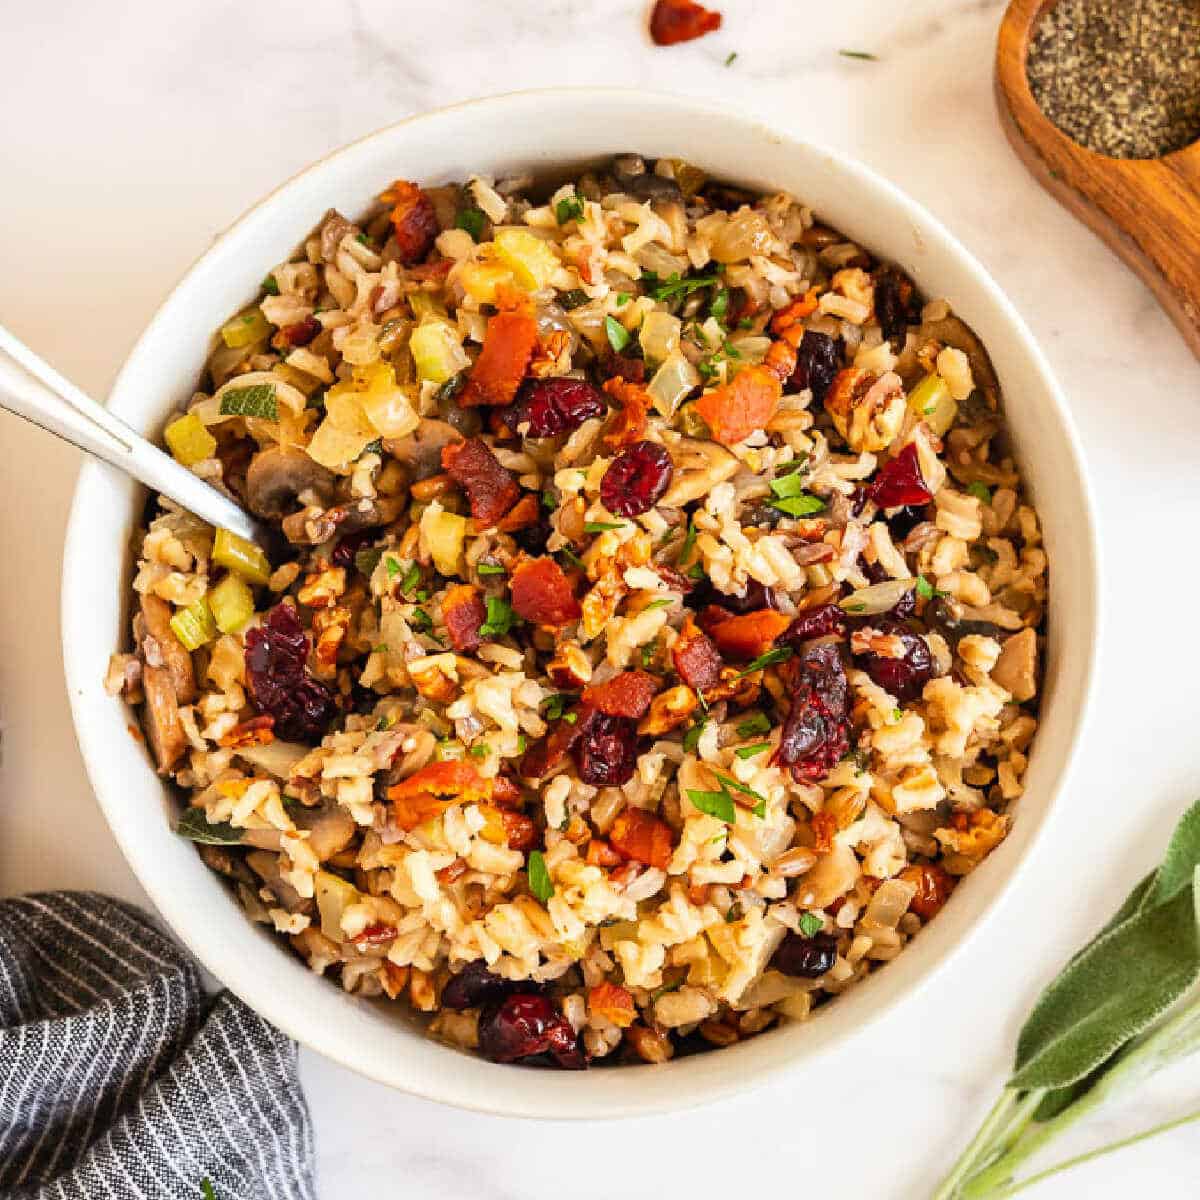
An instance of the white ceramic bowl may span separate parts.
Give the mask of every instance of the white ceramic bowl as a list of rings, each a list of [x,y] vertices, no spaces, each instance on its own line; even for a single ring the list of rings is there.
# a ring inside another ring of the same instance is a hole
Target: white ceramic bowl
[[[1043,522],[1051,566],[1051,605],[1042,718],[1013,832],[900,958],[802,1024],[790,1024],[733,1047],[661,1066],[570,1073],[497,1066],[429,1041],[395,1009],[357,1000],[313,974],[274,936],[251,924],[188,843],[170,833],[167,791],[129,731],[130,713],[101,688],[109,654],[128,644],[129,542],[142,508],[140,489],[100,464],[88,463],[81,473],[67,536],[63,596],[64,658],[78,739],[99,801],[129,864],[167,922],[213,975],[290,1036],[367,1076],[413,1093],[460,1106],[510,1115],[573,1118],[639,1114],[700,1103],[846,1046],[853,1035],[927,982],[990,915],[1042,829],[1065,779],[1087,706],[1098,630],[1098,562],[1091,504],[1072,422],[1029,330],[984,270],[932,216],[875,174],[838,153],[795,140],[746,117],[674,97],[623,90],[558,90],[507,95],[418,116],[365,138],[306,170],[249,211],[203,255],[161,307],[124,366],[109,400],[114,412],[150,437],[157,435],[169,410],[190,396],[204,363],[212,331],[253,296],[269,267],[286,258],[330,206],[357,215],[393,177],[440,183],[476,171],[559,170],[624,151],[685,157],[719,177],[763,190],[786,189],[813,206],[821,218],[909,272],[926,296],[945,296],[986,343],[998,371],[1019,458]]]

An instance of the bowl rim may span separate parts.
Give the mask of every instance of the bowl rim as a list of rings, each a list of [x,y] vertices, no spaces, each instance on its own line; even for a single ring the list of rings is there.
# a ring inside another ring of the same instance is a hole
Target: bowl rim
[[[64,541],[61,611],[64,667],[74,727],[86,770],[104,817],[130,868],[171,931],[222,985],[299,1043],[368,1078],[415,1095],[471,1111],[518,1118],[590,1119],[645,1115],[694,1107],[765,1083],[842,1050],[877,1023],[915,1001],[999,917],[1021,875],[1046,848],[1052,826],[1062,816],[1063,798],[1077,765],[1082,737],[1094,708],[1098,655],[1104,623],[1101,553],[1094,496],[1073,415],[1043,353],[1017,309],[983,265],[935,215],[878,172],[845,152],[777,127],[736,106],[714,104],[665,91],[638,88],[581,86],[527,89],[480,97],[417,113],[374,130],[325,154],[266,193],[223,229],[171,287],[127,355],[107,398],[117,413],[145,348],[152,343],[176,297],[239,230],[279,197],[367,145],[391,137],[407,126],[456,114],[502,109],[517,102],[646,103],[681,116],[713,116],[765,134],[785,152],[797,149],[828,159],[845,178],[881,193],[888,207],[933,233],[997,311],[1050,402],[1077,493],[1082,527],[1077,529],[1087,578],[1085,624],[1093,631],[1092,648],[1081,670],[1074,713],[1066,720],[1059,765],[1035,827],[956,939],[918,975],[875,1003],[852,1029],[758,1063],[750,1073],[708,1071],[696,1088],[654,1089],[654,1096],[630,1094],[619,1101],[590,1102],[581,1088],[568,1095],[559,1085],[544,1088],[546,1099],[507,1094],[511,1068],[498,1068],[491,1099],[480,1099],[481,1087],[458,1087],[451,1057],[436,1081],[408,1082],[379,1064],[369,1051],[356,1053],[332,1040],[250,971],[231,973],[229,961],[202,940],[164,879],[152,870],[149,851],[124,830],[111,772],[102,771],[101,743],[94,740],[83,697],[89,680],[79,673],[73,648],[87,632],[69,581],[71,563],[79,558],[90,494],[107,469],[99,462],[85,461],[76,484]],[[853,990],[873,990],[883,972],[875,972]],[[654,1070],[675,1070],[697,1059],[684,1059]],[[574,1073],[555,1073],[553,1080],[574,1079]]]

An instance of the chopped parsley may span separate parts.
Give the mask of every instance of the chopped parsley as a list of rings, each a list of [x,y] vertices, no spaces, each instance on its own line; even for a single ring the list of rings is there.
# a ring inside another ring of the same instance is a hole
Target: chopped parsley
[[[658,639],[656,638],[640,648],[640,658],[643,667],[649,667],[658,652]]]
[[[824,920],[819,914],[812,912],[803,912],[799,919],[799,933],[809,939],[824,929]]]
[[[481,242],[486,216],[480,209],[473,207],[461,209],[457,214],[455,220],[455,227],[469,233],[475,243]]]
[[[686,794],[690,802],[701,812],[730,824],[735,823],[736,815],[734,802],[730,794],[724,790],[718,792],[687,789]]]
[[[415,562],[411,564],[400,585],[401,591],[407,593],[420,582],[420,573],[419,568]],[[392,579],[401,572],[401,566],[398,560],[389,555],[384,560],[387,577]]]
[[[682,741],[684,750],[690,753],[695,751],[699,741],[708,723],[708,717],[704,716],[684,733]]]
[[[604,323],[606,335],[610,345],[615,353],[620,353],[629,343],[631,335],[612,315],[606,315]]]
[[[670,605],[673,601],[668,598],[658,598],[649,602],[642,611],[650,611]]]
[[[792,656],[793,651],[791,647],[777,647],[768,651],[753,660],[738,674],[737,679],[769,666],[785,661]]]
[[[270,421],[278,421],[278,409],[275,386],[272,382],[245,387],[227,389],[222,393],[219,411],[221,416],[237,416],[258,418]]]
[[[506,574],[505,568],[498,564],[481,562],[476,565],[477,573],[481,576],[493,576]]]
[[[586,568],[582,560],[568,547],[562,547],[556,552],[561,554],[571,565],[581,570],[585,570]]]
[[[545,719],[550,720],[556,720],[562,718],[569,705],[573,704],[575,699],[572,695],[565,693],[557,693],[550,696],[542,702]]]
[[[590,298],[583,289],[575,288],[559,294],[559,303],[562,308],[569,311],[580,307],[589,302]]]
[[[890,721],[893,725],[899,723],[903,718],[903,713],[900,707],[894,707],[890,716]]]
[[[731,66],[738,56],[738,52],[732,50],[724,61],[724,66],[727,67]]]
[[[677,565],[682,566],[687,563],[690,558],[695,545],[697,535],[697,531],[693,520],[689,517],[687,532],[677,560]]]
[[[750,745],[739,747],[734,751],[738,758],[745,760],[756,756],[771,748],[771,743],[767,742],[761,742]]]
[[[486,619],[479,631],[481,637],[490,638],[502,637],[508,634],[516,619],[514,612],[508,602],[498,597],[488,597],[486,601]]]
[[[433,620],[423,608],[415,608],[410,618],[410,622],[411,626],[420,632],[430,632],[433,628]]]
[[[759,712],[754,714],[748,719],[738,724],[736,728],[737,735],[741,738],[746,738],[767,733],[772,726],[765,714]]]
[[[268,274],[262,282],[261,287],[268,295],[276,296],[280,294],[280,289],[277,280],[273,274]]]
[[[804,494],[769,501],[770,506],[792,517],[802,517],[812,515],[823,510],[826,504],[818,497],[806,493]]]
[[[991,492],[989,488],[980,481],[974,481],[967,487],[967,493],[979,499],[983,504],[991,505]]]
[[[622,292],[617,294],[616,299],[616,303],[618,307],[623,307],[631,301],[632,297],[629,293]]]
[[[764,797],[758,792],[730,776],[721,773],[714,770],[713,773],[726,789],[731,789],[760,801],[764,801]]]
[[[723,325],[727,316],[730,294],[729,289],[722,287],[717,290],[710,306],[710,316]]]
[[[862,51],[846,49],[842,49],[838,51],[840,56],[857,60],[870,61],[878,61],[878,57],[873,53]]]
[[[657,301],[666,301],[685,297],[697,290],[719,283],[724,267],[718,265],[712,274],[683,277],[677,272],[671,273],[664,281],[654,272],[644,270],[641,280],[645,293]]]
[[[370,240],[365,232],[361,232],[356,235],[356,242],[365,246],[370,246]]]
[[[213,1185],[206,1176],[201,1182],[200,1187],[203,1200],[216,1200],[216,1194]]]
[[[526,752],[527,746],[527,739],[525,733],[518,733],[516,745],[517,745],[517,754],[522,755]]]
[[[541,504],[549,511],[554,511],[557,507],[558,502],[554,493],[548,490],[544,490],[541,494]]]
[[[915,589],[918,596],[926,600],[944,596],[948,593],[939,590],[934,587],[924,575],[918,575],[916,582]]]
[[[557,222],[561,226],[572,220],[577,220],[582,217],[584,210],[583,200],[577,194],[562,199],[557,202],[554,209]]]
[[[617,522],[585,522],[584,527],[584,531],[588,533],[601,533],[622,528],[627,524],[623,521]]]
[[[543,853],[537,850],[533,850],[529,852],[527,868],[530,890],[537,899],[543,903],[547,902],[554,894],[555,890],[546,865]]]
[[[469,747],[467,753],[473,757],[484,758],[488,756],[491,752],[491,748],[489,744],[485,743],[476,743]]]

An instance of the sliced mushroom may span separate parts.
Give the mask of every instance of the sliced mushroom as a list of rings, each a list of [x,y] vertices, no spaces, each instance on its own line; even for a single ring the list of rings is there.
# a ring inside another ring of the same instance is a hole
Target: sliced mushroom
[[[255,514],[268,519],[280,519],[297,504],[300,497],[326,508],[334,501],[335,476],[302,450],[273,447],[256,453],[246,473],[246,493],[248,506]]]
[[[915,331],[914,338],[896,363],[895,369],[909,388],[919,380],[921,372],[916,352],[931,341],[960,350],[968,356],[976,387],[982,392],[990,409],[996,411],[999,403],[999,382],[987,352],[977,335],[957,316],[948,316],[939,320],[925,322]]]
[[[309,831],[308,844],[320,863],[326,862],[348,846],[354,838],[356,828],[354,820],[347,810],[336,804],[332,803],[315,809],[300,809],[293,814],[295,823],[298,827]]]
[[[406,499],[404,495],[383,497],[364,497],[323,510],[312,508],[302,510],[283,519],[281,527],[288,541],[296,545],[317,545],[335,536],[343,536],[391,523],[397,519],[404,510]]]
[[[302,898],[292,885],[284,880],[281,875],[281,855],[264,850],[254,850],[247,854],[246,862],[285,909],[290,913],[311,912],[314,906],[312,901]]]
[[[176,695],[167,667],[145,665],[143,672],[143,687],[145,695],[143,726],[160,774],[167,774],[179,760],[187,745],[187,739],[182,727]]]
[[[685,437],[669,440],[665,434],[664,439],[671,454],[674,470],[671,484],[658,502],[659,507],[678,508],[707,494],[713,486],[731,477],[739,469],[738,459],[729,451],[714,441]]]
[[[143,636],[138,636],[138,647],[148,665],[165,667],[169,674],[176,701],[185,704],[193,702],[197,696],[193,666],[190,654],[179,641],[170,627],[172,608],[167,602],[151,594],[141,596],[141,613],[144,625],[144,634],[154,640],[154,647],[146,647]],[[162,661],[155,661],[156,656]]]
[[[462,434],[448,422],[430,418],[422,419],[417,429],[404,437],[384,440],[384,450],[408,468],[413,480],[421,480],[442,471],[441,454],[444,447],[462,439]]]
[[[1037,691],[1036,669],[1037,663],[1037,637],[1033,628],[1025,628],[1007,639],[1003,644],[1001,652],[991,673],[993,681],[1010,693],[1015,701],[1019,703],[1032,699]]]

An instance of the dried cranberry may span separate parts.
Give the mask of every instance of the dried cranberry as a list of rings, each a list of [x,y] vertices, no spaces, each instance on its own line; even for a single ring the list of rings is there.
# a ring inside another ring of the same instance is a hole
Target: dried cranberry
[[[742,614],[767,608],[775,610],[779,608],[778,596],[774,590],[755,580],[748,581],[744,592],[740,596],[720,591],[706,579],[695,590],[689,599],[689,605],[697,611],[711,604],[716,604],[733,614]]]
[[[720,28],[722,21],[721,14],[707,9],[691,0],[656,0],[650,19],[650,29],[652,40],[658,45],[670,45],[694,39]]]
[[[512,533],[513,540],[519,547],[531,555],[537,557],[545,554],[548,540],[552,531],[548,516],[543,508],[537,521]]]
[[[842,340],[814,330],[806,330],[797,349],[797,364],[789,386],[794,390],[811,389],[814,403],[819,403],[823,400],[842,364],[843,351]]]
[[[906,620],[914,615],[916,606],[916,591],[915,587],[905,591],[895,605],[889,610],[888,615],[898,620]]]
[[[632,777],[636,765],[637,721],[631,718],[607,715],[596,709],[588,709],[579,721],[579,736],[573,748],[579,776],[582,781],[594,786],[621,786]]]
[[[587,420],[603,416],[608,409],[600,393],[589,382],[563,376],[528,380],[524,383],[514,403],[501,411],[501,417],[508,428],[515,431],[520,424],[528,423],[528,436],[538,438],[555,436],[576,429]]]
[[[323,326],[315,317],[310,315],[300,322],[284,326],[282,330],[282,334],[288,345],[294,348],[308,345],[323,330]]]
[[[274,732],[281,740],[310,743],[319,742],[338,712],[338,703],[332,692],[308,673],[306,666],[309,649],[309,640],[302,627],[296,610],[289,604],[281,603],[268,611],[261,626],[246,633],[245,665],[251,694],[258,708],[275,718]]]
[[[365,529],[353,534],[349,534],[338,541],[330,557],[331,565],[348,568],[355,565],[355,559],[358,552],[379,532],[374,529]]]
[[[790,673],[793,679],[792,700],[773,762],[791,767],[795,779],[811,781],[823,777],[845,754],[849,747],[848,728],[848,687],[840,654],[837,645],[806,646],[795,658]]]
[[[890,508],[900,506],[923,505],[932,500],[932,495],[921,474],[916,447],[914,443],[909,443],[881,469],[871,486],[870,497],[881,508]]]
[[[846,614],[838,605],[826,604],[802,612],[793,620],[791,624],[777,640],[777,644],[795,647],[805,641],[834,634],[841,636],[846,632]]]
[[[646,365],[644,359],[630,355],[620,355],[608,350],[596,365],[596,371],[601,382],[614,378],[620,378],[630,383],[644,384],[646,379]]]
[[[499,1002],[523,986],[492,973],[480,959],[468,963],[458,974],[452,976],[443,989],[441,1000],[443,1007],[459,1011],[465,1009]]]
[[[933,658],[924,638],[912,632],[899,622],[886,619],[877,626],[887,635],[898,638],[904,647],[899,657],[892,657],[869,651],[859,656],[860,665],[874,682],[899,700],[910,701],[920,696],[925,684],[933,676]]]
[[[875,272],[874,289],[874,303],[876,316],[885,338],[891,339],[903,334],[906,325],[920,323],[921,300],[918,292],[910,279],[894,265],[885,264]]]
[[[885,519],[893,542],[902,542],[917,525],[929,519],[927,506],[907,505],[898,508]]]
[[[487,1007],[481,1015],[478,1025],[479,1048],[484,1057],[494,1062],[507,1063],[548,1053],[561,1068],[579,1069],[586,1066],[586,1060],[574,1029],[564,1016],[556,1011],[550,1000],[540,994],[524,992],[509,996],[498,1004]]]
[[[820,932],[808,938],[790,931],[780,944],[770,962],[772,968],[788,976],[815,979],[827,973],[834,965],[837,955],[837,939],[831,935]]]
[[[622,449],[608,467],[600,484],[600,496],[603,504],[610,512],[623,517],[637,516],[651,509],[669,486],[673,473],[673,465],[669,454],[663,446],[649,441],[639,441]]]

